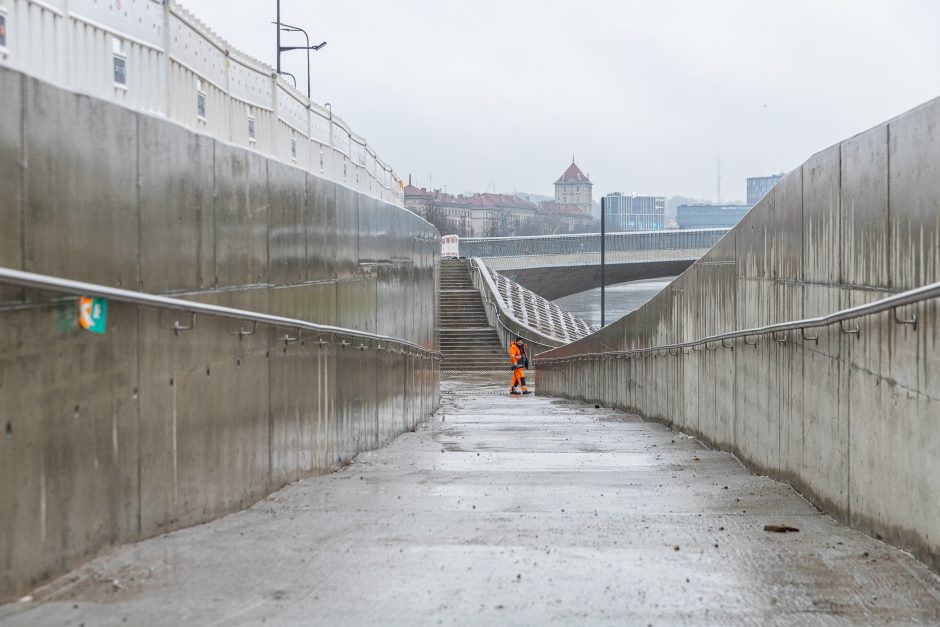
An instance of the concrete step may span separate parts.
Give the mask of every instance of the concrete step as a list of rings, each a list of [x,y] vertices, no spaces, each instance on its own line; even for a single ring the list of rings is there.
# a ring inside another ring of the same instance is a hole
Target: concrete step
[[[460,355],[466,357],[474,357],[504,360],[508,365],[508,357],[503,351],[494,349],[484,350],[472,350],[466,349],[462,350],[454,349],[446,349],[442,347],[442,351],[446,356],[451,355]]]
[[[480,326],[489,326],[486,320],[486,313],[478,314],[471,313],[461,314],[454,313],[446,315],[441,314],[441,322],[449,321],[468,320],[474,320],[480,322]],[[448,325],[440,325],[444,327]]]

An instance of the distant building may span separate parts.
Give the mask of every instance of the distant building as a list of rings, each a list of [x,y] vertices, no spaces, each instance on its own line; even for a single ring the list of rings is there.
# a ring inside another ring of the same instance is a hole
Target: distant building
[[[404,207],[429,220],[445,234],[456,234],[463,237],[487,237],[517,235],[532,235],[589,231],[593,222],[592,215],[581,211],[577,206],[549,201],[535,204],[513,195],[490,193],[463,195],[453,195],[437,190],[431,191],[408,184],[404,188]]]
[[[747,178],[747,205],[752,207],[758,203],[774,186],[782,177],[783,174],[760,177],[753,177]]]
[[[583,212],[579,206],[547,201],[538,204],[538,218],[544,218],[553,223],[558,224],[560,228],[548,230],[555,232],[582,233],[591,231],[594,220],[592,214]]]
[[[572,163],[555,183],[555,202],[564,205],[574,205],[583,213],[590,215],[592,208],[592,192],[593,184],[589,179],[579,168],[572,158]]]
[[[660,230],[665,228],[665,197],[629,195],[617,192],[605,195],[605,228],[609,231],[627,231]]]
[[[593,184],[573,161],[569,167],[555,183],[555,200],[536,204],[512,194],[480,193],[453,195],[439,190],[429,190],[412,185],[410,179],[403,191],[405,207],[430,221],[441,230],[464,237],[485,237],[519,235],[534,235],[577,232],[590,232],[594,220],[591,214]]]
[[[677,221],[679,229],[724,228],[730,228],[738,223],[750,209],[751,205],[718,205],[696,204],[694,205],[678,205],[677,210]]]

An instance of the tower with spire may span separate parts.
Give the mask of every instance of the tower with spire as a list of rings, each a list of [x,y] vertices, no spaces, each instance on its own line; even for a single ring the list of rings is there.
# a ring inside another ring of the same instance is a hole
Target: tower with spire
[[[578,208],[583,213],[590,214],[592,210],[592,192],[593,184],[575,163],[574,155],[572,155],[572,161],[570,165],[555,183],[555,202],[564,205],[572,205]]]

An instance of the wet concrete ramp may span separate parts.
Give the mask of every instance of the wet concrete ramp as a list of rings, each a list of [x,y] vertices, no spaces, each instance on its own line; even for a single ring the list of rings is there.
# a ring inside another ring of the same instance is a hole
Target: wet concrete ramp
[[[290,625],[299,624],[415,625],[460,624],[837,624],[936,623],[940,620],[940,580],[912,557],[822,515],[785,484],[751,474],[730,455],[705,449],[695,440],[622,412],[539,396],[511,398],[503,394],[509,383],[485,374],[455,374],[445,379],[443,409],[433,420],[378,451],[363,453],[338,473],[296,482],[241,513],[114,550],[35,593],[36,600],[0,607],[1,625],[242,624]],[[765,532],[767,524],[800,529],[787,533]]]

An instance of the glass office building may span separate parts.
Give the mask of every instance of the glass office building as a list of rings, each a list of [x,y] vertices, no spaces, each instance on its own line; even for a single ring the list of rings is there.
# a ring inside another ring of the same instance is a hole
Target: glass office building
[[[747,205],[753,206],[763,198],[774,186],[782,177],[783,174],[760,177],[751,177],[747,178]]]
[[[606,217],[606,230],[610,232],[621,231],[635,231],[656,230],[665,229],[665,197],[627,195],[618,192],[605,195]]]
[[[751,208],[749,205],[713,205],[697,204],[695,205],[678,205],[677,210],[677,221],[679,229],[724,228],[730,228],[737,224]]]

